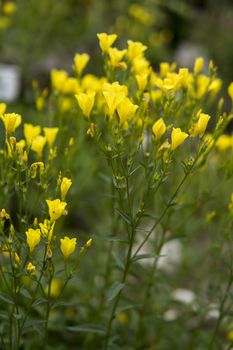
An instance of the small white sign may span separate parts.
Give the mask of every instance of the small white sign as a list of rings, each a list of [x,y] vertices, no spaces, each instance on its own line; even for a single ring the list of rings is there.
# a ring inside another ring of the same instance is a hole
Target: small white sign
[[[20,69],[17,65],[0,64],[0,102],[10,102],[14,101],[18,98],[20,90]]]

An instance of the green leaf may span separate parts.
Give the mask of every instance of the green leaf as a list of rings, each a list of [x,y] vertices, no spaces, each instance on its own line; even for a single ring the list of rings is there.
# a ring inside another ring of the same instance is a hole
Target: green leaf
[[[22,315],[20,314],[13,313],[13,315],[16,320],[20,320],[22,317]]]
[[[124,267],[124,262],[121,256],[118,254],[114,252],[113,254],[112,252],[112,255],[114,259],[116,265],[120,270],[124,270],[125,266]]]
[[[140,260],[147,259],[156,258],[156,255],[152,254],[138,254],[140,255],[136,255],[133,259],[134,262]]]
[[[68,330],[74,332],[80,332],[93,333],[103,335],[105,334],[105,329],[102,328],[94,324],[83,324],[85,325],[70,326],[65,328]]]
[[[41,304],[46,303],[47,303],[47,299],[45,298],[40,298],[36,300],[35,300],[32,305],[34,307]]]
[[[124,221],[129,225],[131,225],[130,219],[128,215],[127,215],[117,208],[114,209],[119,213],[119,214]]]
[[[23,288],[21,288],[20,293],[21,295],[29,299],[33,298],[31,296],[31,295],[27,289]]]
[[[9,320],[9,316],[8,312],[4,311],[1,311],[0,314],[0,318],[2,319]]]
[[[14,302],[12,298],[8,295],[3,293],[0,293],[0,300],[1,300],[9,304],[14,304]]]
[[[123,288],[125,284],[123,283],[122,283],[115,281],[112,285],[107,292],[107,299],[108,301],[112,301],[120,292]]]

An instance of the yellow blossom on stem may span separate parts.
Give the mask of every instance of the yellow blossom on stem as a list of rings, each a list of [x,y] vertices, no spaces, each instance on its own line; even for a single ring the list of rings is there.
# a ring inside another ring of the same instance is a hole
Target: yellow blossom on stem
[[[92,244],[92,240],[93,241],[91,237],[86,243],[85,246],[88,248],[90,248]]]
[[[26,268],[28,273],[35,273],[36,269],[36,266],[34,265],[30,262],[28,263]]]
[[[47,140],[49,148],[51,148],[53,145],[55,141],[57,134],[59,130],[59,128],[53,127],[55,128],[50,127],[52,128],[45,127],[43,128],[45,136]]]
[[[128,50],[120,50],[116,48],[110,48],[108,52],[110,59],[110,63],[114,68],[116,67],[123,66],[121,67],[125,66],[121,64],[124,62],[121,62],[127,51]]]
[[[24,135],[26,140],[28,144],[31,144],[33,139],[37,136],[40,135],[41,129],[41,127],[39,126],[35,126],[31,124],[27,123],[25,123],[24,126]]]
[[[229,135],[223,134],[217,139],[217,140],[215,145],[218,150],[220,151],[224,151],[228,149],[233,147],[233,137]]]
[[[160,75],[162,78],[166,78],[165,77],[170,70],[170,64],[167,62],[161,62],[160,65]]]
[[[47,206],[48,204],[49,211],[49,215],[52,222],[57,220],[60,216],[64,215],[65,209],[65,208],[67,204],[66,202],[61,202],[60,199],[57,199],[53,200],[46,200]]]
[[[111,84],[109,83],[105,83],[103,86],[103,95],[105,99],[106,103],[108,107],[108,114],[110,118],[112,118],[116,109],[122,100],[127,96],[128,90],[126,86],[122,85],[121,85],[117,82],[115,82]]]
[[[35,152],[37,153],[38,157],[42,157],[43,150],[45,145],[47,141],[46,137],[42,136],[43,135],[39,135],[37,136],[32,140],[31,149]]]
[[[159,119],[154,123],[152,127],[152,131],[156,139],[158,140],[163,136],[166,131],[166,125],[163,119],[161,118]]]
[[[42,111],[44,107],[44,97],[42,96],[38,96],[36,99],[36,107],[38,111]]]
[[[130,61],[132,61],[136,58],[143,55],[144,51],[148,48],[140,42],[136,42],[129,40],[127,41],[128,47],[127,55]]]
[[[139,90],[142,92],[144,91],[147,85],[148,81],[148,74],[144,73],[140,74],[138,74],[136,75],[136,79],[138,86]]]
[[[232,81],[228,87],[228,90],[227,90],[230,97],[233,102],[233,83]]]
[[[85,117],[89,118],[91,112],[93,108],[95,100],[95,92],[89,92],[85,93],[82,93],[75,95],[76,98],[80,108],[82,111]]]
[[[49,221],[51,220],[45,219],[44,222],[39,224],[39,225],[41,232],[43,238],[49,243],[51,242],[53,235],[54,228],[55,224],[55,220],[53,223]]]
[[[179,128],[173,128],[171,135],[171,150],[173,151],[179,146],[183,143],[188,136],[188,134],[184,132]]]
[[[120,119],[121,124],[123,124],[129,120],[135,113],[139,106],[135,104],[134,105],[128,97],[125,97],[119,104],[117,108],[117,112]]]
[[[5,103],[0,103],[0,117],[5,113],[7,106]]]
[[[65,259],[69,259],[68,258],[75,250],[77,242],[77,240],[78,239],[74,238],[71,239],[65,236],[63,239],[60,239],[60,248],[63,255]]]
[[[18,254],[16,253],[18,252],[14,252],[14,259],[16,264],[18,265],[20,262],[20,258]]]
[[[58,297],[60,293],[62,285],[62,281],[58,279],[54,278],[51,283],[50,290],[50,296],[54,298]],[[45,289],[45,293],[48,295],[49,288],[47,286]]]
[[[79,76],[81,75],[87,64],[90,59],[89,55],[85,53],[81,54],[79,54],[77,53],[74,57],[74,69]]]
[[[115,34],[111,34],[109,35],[105,33],[98,33],[97,36],[99,40],[99,44],[101,49],[103,53],[107,53],[112,45],[115,41],[117,39],[117,35]]]
[[[30,168],[31,174],[31,178],[35,178],[37,174],[37,168],[39,168],[40,175],[42,175],[44,171],[44,163],[42,162],[35,162],[31,164]]]
[[[95,134],[95,130],[96,126],[94,123],[90,123],[90,125],[87,131],[87,135],[91,136],[93,138]]]
[[[145,59],[146,58],[142,56],[138,56],[131,62],[132,66],[132,71],[136,74],[140,74],[145,73],[149,74],[150,72],[150,65],[149,61]]]
[[[203,57],[197,57],[194,64],[194,74],[198,74],[202,69],[204,65],[204,61]]]
[[[6,113],[1,116],[1,117],[3,121],[6,131],[7,134],[10,134],[14,132],[15,130],[21,123],[22,118],[21,115],[14,113]]]
[[[218,93],[222,86],[222,80],[220,79],[214,79],[210,84],[208,88],[208,91],[212,94],[210,95],[214,96]]]
[[[190,131],[190,135],[193,136],[202,135],[205,131],[207,127],[207,125],[210,119],[210,116],[208,114],[202,113],[200,110],[197,115],[198,120],[197,121],[191,129]]]
[[[3,13],[8,16],[10,16],[14,13],[16,9],[16,5],[15,2],[11,1],[7,1],[9,2],[4,3],[3,8]]]
[[[61,183],[60,187],[61,195],[61,199],[64,200],[66,196],[68,191],[72,184],[72,180],[66,177],[63,177]]]
[[[40,242],[40,229],[34,229],[30,228],[26,231],[27,243],[29,247],[30,252],[34,252],[33,251],[35,248]]]
[[[65,82],[68,77],[68,75],[66,71],[62,70],[53,69],[51,72],[51,77],[52,87],[56,90],[60,92],[63,90],[64,84]]]

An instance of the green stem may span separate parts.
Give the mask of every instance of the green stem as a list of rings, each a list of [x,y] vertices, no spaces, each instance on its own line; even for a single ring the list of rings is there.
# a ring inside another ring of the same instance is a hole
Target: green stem
[[[232,274],[228,282],[223,298],[221,302],[219,312],[219,316],[215,327],[214,332],[210,341],[208,348],[208,350],[212,350],[213,348],[214,343],[216,338],[219,331],[220,326],[223,318],[224,316],[224,312],[225,304],[227,300],[230,289],[232,285],[233,279],[233,277]]]

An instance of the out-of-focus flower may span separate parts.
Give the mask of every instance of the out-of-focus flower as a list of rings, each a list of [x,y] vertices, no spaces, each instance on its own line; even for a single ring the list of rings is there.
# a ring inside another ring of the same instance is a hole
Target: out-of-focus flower
[[[98,33],[97,36],[99,40],[99,44],[101,49],[103,53],[107,53],[112,45],[115,41],[117,39],[117,35],[115,34],[111,34],[109,35],[105,33]]]
[[[90,56],[87,54],[86,53],[80,54],[77,53],[74,57],[74,68],[77,74],[80,76],[85,68],[90,59]]]
[[[51,148],[52,147],[55,141],[57,134],[59,130],[60,129],[55,127],[51,128],[45,127],[43,128],[46,139],[47,139],[48,145]]]
[[[79,106],[83,113],[85,117],[89,118],[94,105],[95,99],[95,92],[89,92],[85,93],[82,93],[75,95],[76,99],[77,99]]]

